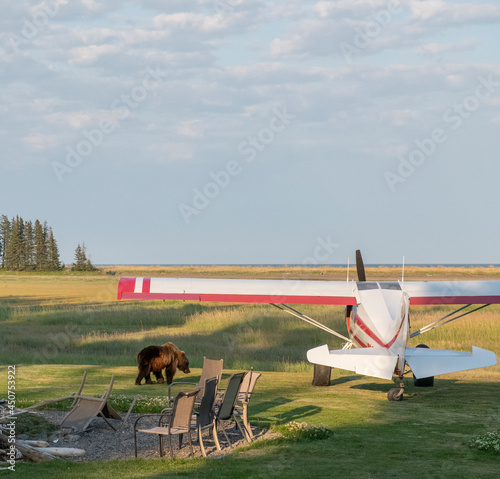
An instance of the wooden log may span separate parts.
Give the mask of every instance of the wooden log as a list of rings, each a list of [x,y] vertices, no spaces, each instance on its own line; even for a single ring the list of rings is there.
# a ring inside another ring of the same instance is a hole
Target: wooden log
[[[329,386],[331,378],[331,367],[322,365],[314,364],[314,375],[312,383],[313,386]]]
[[[45,448],[49,447],[49,443],[45,441],[37,440],[17,440],[16,443],[21,444],[22,444],[34,447]]]
[[[46,448],[35,448],[42,452],[47,452],[52,455],[58,457],[84,457],[86,452],[82,449],[75,448],[55,447],[50,447]]]
[[[55,456],[43,451],[47,448],[42,448],[38,449],[33,447],[16,443],[15,448],[21,452],[23,458],[36,463],[49,461],[55,459]]]
[[[43,462],[55,459],[55,456],[38,450],[36,448],[23,444],[16,442],[12,444],[9,443],[8,437],[0,433],[0,445],[9,449],[11,445],[14,445],[17,450],[21,452],[22,456],[26,459],[33,462]],[[40,449],[45,449],[44,447]]]

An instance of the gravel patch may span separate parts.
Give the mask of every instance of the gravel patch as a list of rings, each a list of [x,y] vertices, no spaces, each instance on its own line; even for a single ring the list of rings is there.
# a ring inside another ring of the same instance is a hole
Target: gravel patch
[[[50,446],[79,448],[86,451],[85,457],[81,458],[69,459],[75,461],[101,461],[134,459],[134,426],[136,419],[142,414],[130,414],[126,423],[115,420],[109,420],[117,430],[110,428],[100,416],[93,420],[85,432],[75,433],[69,430],[57,431],[48,438]],[[137,433],[138,457],[143,458],[154,458],[159,457],[158,435],[142,433]],[[203,432],[203,436],[207,457],[212,458],[221,458],[232,451],[219,427],[218,437],[222,450],[217,450],[211,434],[208,430]],[[175,458],[181,458],[192,457],[188,440],[185,434],[182,447],[180,450],[178,437],[173,437],[173,449]],[[234,449],[248,444],[237,428],[227,424],[226,429]],[[57,426],[66,413],[59,411],[40,411],[36,412]],[[280,434],[267,430],[262,430],[252,427],[255,440],[270,439]],[[203,457],[198,442],[197,435],[193,431],[192,440],[195,457]],[[143,418],[140,423],[140,427],[153,427],[157,425],[158,418]],[[168,437],[164,436],[165,456],[169,458]]]

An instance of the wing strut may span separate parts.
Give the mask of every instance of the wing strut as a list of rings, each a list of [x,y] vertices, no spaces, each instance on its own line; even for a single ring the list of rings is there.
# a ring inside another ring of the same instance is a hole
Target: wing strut
[[[412,338],[426,332],[448,323],[457,319],[484,308],[491,304],[486,304],[469,311],[457,316],[451,318],[444,322],[444,320],[466,308],[472,305],[468,304],[450,313],[428,325],[425,326],[414,333],[410,334],[410,338]]]
[[[344,336],[331,329],[319,322],[285,304],[279,304],[271,303],[272,305],[285,312],[301,319],[310,324],[319,328],[344,340],[350,343],[350,340]]]

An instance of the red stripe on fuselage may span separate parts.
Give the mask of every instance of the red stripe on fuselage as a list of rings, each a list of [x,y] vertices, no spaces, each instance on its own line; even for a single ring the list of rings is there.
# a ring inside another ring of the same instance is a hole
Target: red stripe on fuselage
[[[379,345],[387,349],[389,349],[396,340],[403,326],[405,317],[403,318],[396,334],[390,342],[384,343],[366,324],[359,316],[356,316],[356,320],[355,323],[359,328]],[[362,345],[358,338],[353,334],[353,338]],[[365,345],[361,347],[366,347]]]

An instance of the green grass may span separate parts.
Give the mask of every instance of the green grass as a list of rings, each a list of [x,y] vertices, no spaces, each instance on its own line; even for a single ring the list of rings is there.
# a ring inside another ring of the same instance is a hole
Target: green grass
[[[435,388],[417,389],[409,381],[405,401],[398,403],[387,402],[385,395],[391,383],[353,375],[345,376],[335,371],[331,387],[322,388],[310,386],[310,373],[288,373],[266,372],[259,381],[250,411],[252,423],[264,427],[272,427],[295,421],[316,425],[328,425],[334,434],[327,439],[303,441],[283,439],[253,445],[221,460],[206,459],[180,460],[140,460],[84,464],[63,462],[32,465],[18,464],[17,469],[24,477],[63,477],[64,473],[76,477],[151,477],[156,478],[168,473],[175,477],[285,477],[300,478],[306,472],[309,477],[329,477],[334,470],[337,477],[385,477],[395,475],[402,477],[498,477],[499,456],[472,449],[468,445],[472,437],[500,426],[499,382],[491,381],[481,384],[475,381],[446,379],[437,379]],[[44,398],[67,395],[78,387],[84,366],[20,366],[15,378],[19,386],[19,402],[27,404]],[[86,392],[98,395],[104,390],[111,374],[117,375],[112,397],[125,395],[131,399],[138,390],[145,398],[160,397],[166,388],[161,385],[133,387],[134,367],[104,368],[85,366],[89,370]],[[5,385],[6,367],[0,371],[0,382]],[[197,377],[201,371],[193,370],[192,377]]]
[[[77,390],[84,370],[88,371],[85,393],[100,395],[108,385],[111,374],[116,376],[111,402],[124,412],[135,393],[141,396],[134,411],[151,412],[161,409],[166,387],[159,385],[135,386],[136,354],[143,346],[171,341],[187,352],[193,368],[189,378],[198,379],[203,357],[224,358],[225,380],[231,371],[244,370],[251,366],[263,372],[250,408],[251,422],[262,427],[278,427],[292,421],[328,426],[334,434],[322,441],[282,439],[250,446],[221,459],[115,461],[108,463],[72,463],[61,461],[42,464],[18,464],[16,470],[23,478],[94,477],[205,477],[209,478],[260,477],[270,478],[337,477],[381,478],[386,476],[437,478],[498,477],[500,456],[469,448],[469,443],[475,437],[500,428],[500,366],[441,376],[433,388],[415,388],[409,378],[404,402],[389,403],[385,397],[392,383],[334,370],[331,387],[311,387],[312,367],[305,359],[307,349],[326,342],[332,347],[341,347],[340,340],[267,306],[253,305],[220,305],[183,302],[140,302],[115,300],[118,275],[4,275],[0,275],[0,365],[0,398],[7,396],[7,365],[16,365],[16,402],[21,407],[46,399],[61,397]],[[414,339],[413,345],[424,342],[431,347],[470,350],[472,344],[500,353],[500,307],[491,308]],[[343,308],[308,306],[300,309],[344,334]],[[452,310],[446,307],[428,308],[411,308],[413,331]],[[186,378],[179,371],[175,379]]]

